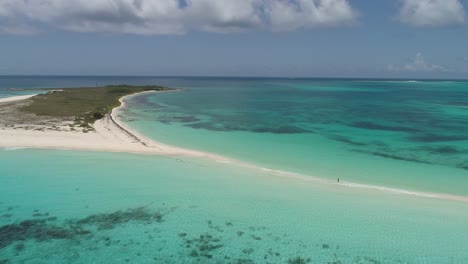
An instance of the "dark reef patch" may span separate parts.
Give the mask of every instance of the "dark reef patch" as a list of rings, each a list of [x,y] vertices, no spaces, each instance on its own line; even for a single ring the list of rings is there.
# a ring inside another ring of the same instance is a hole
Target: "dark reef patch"
[[[453,135],[446,135],[426,134],[421,134],[423,135],[419,135],[408,137],[409,140],[416,142],[430,143],[431,142],[440,142],[457,141],[461,141],[468,140],[468,136],[464,135],[463,136]]]
[[[200,119],[194,116],[176,116],[172,118],[174,119],[172,120],[175,120],[182,123],[191,123],[200,121]]]
[[[139,207],[107,213],[94,214],[83,218],[69,219],[58,221],[55,216],[39,217],[0,227],[0,252],[3,247],[11,246],[11,256],[1,256],[5,259],[0,259],[0,264],[14,262],[17,258],[31,249],[34,250],[34,246],[29,247],[28,240],[38,243],[56,240],[69,240],[63,244],[68,255],[72,249],[73,260],[79,259],[81,250],[91,251],[95,254],[102,250],[127,250],[133,253],[132,257],[121,259],[125,262],[141,262],[143,258],[151,257],[157,263],[173,263],[176,258],[185,263],[215,263],[238,264],[269,263],[301,264],[316,263],[311,251],[321,250],[328,258],[328,262],[322,263],[341,263],[342,258],[357,260],[352,263],[380,263],[375,259],[365,256],[354,257],[347,255],[340,255],[339,246],[321,242],[316,244],[305,243],[297,240],[286,234],[275,234],[273,230],[263,226],[244,225],[230,221],[220,221],[219,224],[211,220],[206,221],[206,230],[199,233],[193,234],[185,232],[174,232],[174,238],[181,242],[177,252],[164,253],[168,237],[156,235],[164,225],[150,226],[164,221],[164,217],[176,207],[153,210],[144,207]],[[149,225],[149,229],[144,230],[142,239],[148,238],[148,241],[143,241],[138,238],[133,237],[129,239],[112,239],[109,230],[131,224]],[[153,255],[147,256],[140,249],[151,242],[157,245],[154,252],[163,253],[158,256]],[[292,247],[297,247],[298,251],[290,252],[282,252],[283,246]],[[73,246],[69,247],[71,241]]]
[[[467,106],[468,108],[468,102],[452,101],[451,102],[447,102],[447,105],[456,106]]]
[[[78,227],[64,227],[55,225],[44,219],[34,219],[32,220],[25,220],[21,222],[0,227],[0,249],[10,245],[15,242],[29,240],[34,240],[39,242],[57,239],[72,239],[79,235],[85,235],[91,232]]]
[[[270,239],[281,247],[278,243],[284,245],[295,242],[286,240],[279,243],[279,237],[276,236],[264,226],[252,226],[244,227],[243,232],[230,228],[235,225],[231,222],[225,222],[226,229],[224,234],[221,237],[216,229],[217,225],[212,221],[208,219],[208,231],[198,235],[192,236],[193,238],[185,233],[181,233],[177,236],[183,241],[182,245],[186,252],[186,256],[193,259],[191,263],[216,263],[239,264],[268,263],[304,264],[311,262],[311,258],[293,255],[288,258],[283,258],[279,248],[273,249],[274,248],[263,249],[259,247],[262,239],[258,236],[266,232],[265,240]],[[233,237],[237,238],[241,247],[236,250],[237,252],[228,253],[232,248],[229,243]],[[306,250],[307,246],[301,243],[298,246]],[[288,236],[284,235],[285,239]]]
[[[48,214],[34,215],[32,219],[25,220],[18,223],[5,225],[0,227],[0,249],[8,246],[16,242],[22,242],[28,240],[33,240],[37,242],[44,242],[52,240],[73,240],[84,235],[93,236],[95,230],[112,229],[119,225],[125,224],[131,221],[135,222],[152,223],[161,223],[165,214],[160,211],[152,211],[144,207],[139,207],[116,212],[91,215],[81,219],[69,219],[65,221],[60,225],[56,222],[57,218]],[[21,246],[16,245],[16,249],[21,249]]]
[[[373,258],[365,256],[358,256],[354,258],[354,263],[365,263],[376,264],[380,264],[381,262]],[[397,262],[400,263],[402,262]]]
[[[210,122],[206,121],[204,122],[188,123],[184,125],[196,129],[203,129],[213,131],[247,131],[257,133],[287,134],[292,134],[315,133],[311,130],[304,129],[296,126],[291,125],[277,126],[265,127],[267,126],[257,127],[245,124],[237,124],[222,122]]]
[[[48,217],[49,215],[49,213],[45,213],[43,214],[39,213],[35,213],[31,216],[36,217]]]
[[[257,133],[264,133],[283,134],[297,134],[308,133],[312,133],[312,131],[300,128],[300,127],[288,125],[288,126],[271,127],[267,128],[261,128],[249,129],[248,131],[254,132]]]
[[[296,258],[292,258],[287,261],[288,264],[304,264],[312,262],[310,258],[294,257]]]
[[[15,245],[15,251],[20,252],[24,250],[25,249],[25,245],[23,243],[19,243]]]
[[[159,121],[161,123],[166,124],[170,124],[172,123],[170,118],[164,117],[160,117],[156,120]]]
[[[368,143],[371,145],[373,145],[384,148],[388,147],[388,144],[385,143],[381,141],[372,141]]]
[[[249,259],[238,259],[234,261],[233,264],[255,264],[255,262],[253,260]]]
[[[184,239],[186,249],[187,248],[191,248],[189,256],[198,258],[199,257],[210,259],[213,257],[213,251],[214,251],[225,246],[221,243],[221,239],[213,236],[207,233],[205,233],[196,238],[190,239]]]
[[[429,162],[413,158],[400,156],[389,154],[378,152],[371,152],[372,155],[397,160],[412,162],[420,163],[425,164],[431,164],[433,163]]]
[[[433,163],[426,161],[410,157],[407,157],[390,154],[381,152],[368,151],[356,150],[352,150],[352,151],[360,153],[368,154],[380,157],[386,158],[403,161],[413,162],[425,164],[433,164]]]
[[[358,142],[354,141],[347,137],[341,136],[330,136],[329,138],[333,140],[341,142],[354,146],[367,146],[367,144],[366,143]]]
[[[360,121],[362,122],[354,122],[349,125],[356,128],[359,128],[371,130],[394,131],[397,132],[415,132],[419,131],[419,130],[412,128],[400,126],[390,126],[378,124],[370,122],[364,122]]]
[[[460,154],[464,152],[462,151],[461,151],[454,147],[450,146],[436,146],[434,147],[428,146],[424,147],[421,147],[421,151],[422,150],[432,153],[430,154],[445,154],[443,155],[452,154]]]
[[[164,214],[160,212],[152,212],[147,209],[143,207],[129,209],[122,211],[117,211],[112,213],[106,214],[98,214],[92,215],[82,219],[76,220],[69,220],[68,223],[74,225],[82,226],[86,226],[93,225],[98,227],[98,229],[112,229],[116,227],[114,226],[121,225],[127,223],[131,221],[136,221],[148,223],[155,222],[162,222]]]
[[[218,132],[227,131],[236,131],[241,130],[241,129],[234,127],[229,127],[221,124],[217,124],[210,122],[199,122],[195,123],[191,123],[184,125],[195,129],[203,129],[213,131],[220,131]]]

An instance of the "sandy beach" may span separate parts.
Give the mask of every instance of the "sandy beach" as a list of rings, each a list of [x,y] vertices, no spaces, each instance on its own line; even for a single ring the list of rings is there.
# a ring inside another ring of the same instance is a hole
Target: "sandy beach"
[[[319,177],[265,168],[252,164],[224,157],[220,155],[167,145],[150,139],[140,134],[129,127],[120,120],[120,114],[122,109],[126,107],[126,99],[146,93],[152,93],[156,91],[149,91],[126,96],[120,99],[121,105],[112,110],[111,114],[107,115],[93,124],[94,131],[87,132],[77,131],[72,131],[36,130],[0,127],[0,147],[5,148],[27,148],[50,149],[72,150],[118,152],[141,154],[148,154],[172,156],[177,156],[198,157],[211,159],[218,162],[235,164],[245,168],[249,168],[265,172],[272,175],[291,178],[307,182],[312,181],[318,183],[350,188],[356,188],[371,191],[379,191],[401,195],[407,195],[416,196],[424,198],[443,199],[464,202],[468,202],[468,197],[436,193],[422,192],[355,183],[342,181],[338,184],[332,181]],[[35,95],[27,95],[25,96],[18,96],[0,99],[0,105],[17,101],[25,100]]]
[[[93,124],[94,131],[84,133],[80,131],[59,131],[47,130],[43,131],[12,128],[0,128],[0,147],[15,148],[15,147],[36,148],[59,149],[81,150],[102,151],[168,155],[181,155],[197,157],[208,157],[216,159],[224,159],[223,157],[211,154],[169,146],[152,140],[140,135],[124,124],[119,119],[120,110],[125,107],[125,100],[129,97],[120,98],[121,106],[114,109],[110,115],[107,115]],[[25,96],[17,96],[0,99],[0,104],[23,100],[33,97],[35,95],[27,95]]]
[[[0,103],[5,103],[18,101],[28,99],[38,94],[30,94],[32,95],[15,96],[3,98],[0,98]]]

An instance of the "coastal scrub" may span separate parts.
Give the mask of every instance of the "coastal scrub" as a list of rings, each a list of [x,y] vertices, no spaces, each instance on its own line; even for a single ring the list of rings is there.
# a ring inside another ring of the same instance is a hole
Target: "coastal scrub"
[[[44,116],[60,118],[70,117],[74,119],[74,125],[83,128],[84,132],[92,130],[92,124],[111,112],[113,108],[120,106],[119,99],[125,96],[141,92],[150,91],[160,91],[171,90],[173,89],[160,86],[142,86],[120,85],[110,85],[103,87],[65,89],[60,91],[54,90],[35,96],[30,99],[31,103],[19,108],[23,112],[30,113],[40,116]]]

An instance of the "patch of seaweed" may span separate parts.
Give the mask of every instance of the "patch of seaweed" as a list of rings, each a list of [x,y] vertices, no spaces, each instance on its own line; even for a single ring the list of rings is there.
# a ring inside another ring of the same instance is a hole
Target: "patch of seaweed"
[[[253,260],[249,259],[238,259],[234,261],[233,264],[255,264],[255,262]]]
[[[226,131],[234,131],[243,130],[238,128],[232,127],[227,127],[219,124],[215,124],[211,122],[198,122],[196,123],[191,123],[184,125],[195,129],[203,129],[213,131],[221,131],[219,132]]]
[[[223,247],[223,244],[220,243],[221,239],[217,237],[215,237],[207,233],[205,233],[196,238],[190,239],[186,239],[184,240],[187,248],[192,248],[192,249],[189,254],[189,256],[198,258],[199,257],[210,259],[213,257],[212,252],[218,249]]]
[[[406,161],[411,162],[413,162],[425,164],[431,164],[433,163],[429,162],[413,158],[406,157],[389,154],[378,152],[372,152],[372,155],[387,158],[398,160]]]
[[[412,162],[424,164],[434,164],[432,163],[427,161],[421,160],[415,158],[409,157],[399,156],[391,154],[381,152],[369,151],[355,150],[351,150],[354,152],[368,154],[380,157],[392,159],[396,160]]]
[[[97,214],[78,219],[66,220],[61,226],[55,225],[56,221],[47,219],[56,217],[49,217],[42,219],[35,218],[11,225],[0,227],[0,249],[11,244],[17,255],[25,249],[24,241],[30,239],[38,242],[56,239],[69,239],[79,243],[86,239],[91,239],[91,246],[84,247],[85,250],[99,250],[99,245],[108,247],[112,245],[117,245],[125,247],[132,245],[138,247],[142,244],[140,241],[131,239],[127,241],[113,240],[107,235],[99,235],[99,229],[111,229],[132,222],[149,223],[162,222],[165,214],[160,211],[152,211],[144,207],[140,207],[103,214]],[[275,235],[263,226],[249,226],[239,232],[238,225],[226,220],[219,225],[210,220],[207,222],[208,228],[206,232],[192,236],[184,232],[174,234],[183,242],[179,257],[189,257],[193,263],[216,263],[239,264],[268,263],[303,264],[312,263],[312,259],[302,255],[298,251],[296,256],[281,252],[281,248],[262,249],[260,242],[255,241],[263,231],[269,233],[261,240],[274,239]],[[240,240],[244,240],[242,246],[237,254],[229,255],[227,249],[230,241],[233,237]],[[172,254],[155,258],[156,263],[172,263],[176,255]],[[353,259],[357,263],[380,263],[375,258],[361,256]],[[338,248],[329,244],[321,243],[316,246],[333,254]],[[336,253],[328,263],[341,263]],[[300,243],[300,247],[307,251],[307,245]],[[0,264],[8,263],[12,260],[0,260]],[[142,253],[137,252],[135,256],[142,257]],[[129,258],[123,260],[127,262],[134,261]],[[145,235],[153,231],[147,230]],[[220,231],[221,225],[225,231]],[[281,243],[288,244],[288,240]],[[223,232],[222,237],[219,232]],[[258,260],[263,257],[263,261]],[[258,249],[255,245],[260,246]]]
[[[49,223],[49,221],[45,219],[34,219],[32,220],[25,220],[19,223],[11,224],[0,227],[0,248],[3,248],[15,242],[29,240],[31,239],[39,242],[57,239],[74,239],[76,236],[89,234],[91,232],[78,227],[64,227]]]
[[[442,142],[457,141],[461,141],[468,140],[468,136],[464,135],[447,135],[427,134],[421,134],[423,135],[418,135],[409,137],[408,139],[415,142],[421,142],[425,143],[436,142]]]
[[[312,133],[312,131],[300,128],[300,127],[288,125],[289,126],[272,127],[264,128],[266,127],[261,128],[251,129],[249,129],[249,131],[257,133],[264,133],[283,134],[297,134],[308,133]]]
[[[220,227],[222,226],[216,225],[215,226],[211,220],[208,220],[207,222],[210,229],[212,229],[218,232],[224,232],[224,230]]]
[[[347,137],[341,136],[331,136],[330,139],[341,142],[354,146],[367,146],[367,144],[366,143],[358,142],[354,141]]]
[[[427,146],[421,148],[422,150],[427,151],[433,154],[445,154],[443,155],[450,154],[460,154],[464,152],[462,151],[461,151],[454,147],[450,146],[441,146],[431,147]]]
[[[248,131],[256,133],[261,133],[284,134],[296,134],[309,133],[313,133],[313,131],[300,128],[300,127],[289,125],[274,127],[261,127],[253,128],[247,125],[243,126],[238,124],[221,123],[207,122],[198,122],[194,123],[191,123],[184,125],[196,129],[203,129],[213,131]]]
[[[87,225],[85,226],[93,225],[98,227],[98,229],[111,229],[115,228],[115,226],[127,223],[131,221],[136,221],[149,223],[154,222],[162,222],[164,214],[160,212],[150,212],[147,208],[143,207],[134,208],[121,211],[117,211],[112,213],[106,214],[105,213],[99,214],[95,214],[82,219],[68,221],[68,223],[75,225]]]
[[[172,120],[175,120],[182,123],[191,123],[200,121],[200,119],[194,116],[176,116],[172,118],[174,119]]]
[[[407,127],[399,126],[388,126],[374,123],[370,122],[354,122],[349,125],[357,128],[361,128],[371,130],[394,131],[397,132],[415,132],[419,131],[419,130]]]
[[[451,102],[447,102],[447,105],[458,106],[468,106],[468,102],[453,101]]]
[[[381,262],[373,258],[365,256],[358,256],[354,258],[356,264],[357,263],[363,263],[376,264],[380,264]]]
[[[45,214],[37,213],[38,212],[35,213],[31,216],[36,217],[48,217],[49,215],[49,213],[43,213]]]
[[[15,251],[20,252],[24,250],[25,249],[25,245],[22,243],[18,243],[20,244],[16,244],[15,247]]]
[[[34,240],[38,242],[42,242],[59,239],[66,239],[71,240],[84,235],[92,235],[91,227],[97,227],[98,230],[107,229],[112,229],[119,225],[125,224],[131,221],[150,223],[155,222],[159,223],[163,221],[164,214],[158,211],[153,212],[143,207],[139,207],[105,214],[96,214],[80,219],[65,220],[63,225],[56,224],[57,218],[48,214],[34,215],[32,219],[26,220],[16,223],[5,225],[0,227],[0,249],[19,241]],[[37,218],[46,216],[48,218]]]
[[[294,257],[296,258],[292,258],[287,261],[288,264],[303,264],[310,263],[311,259],[310,258]]]

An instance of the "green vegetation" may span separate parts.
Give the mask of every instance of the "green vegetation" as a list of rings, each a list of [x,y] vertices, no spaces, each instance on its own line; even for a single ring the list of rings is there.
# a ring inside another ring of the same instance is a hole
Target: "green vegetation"
[[[31,103],[21,108],[21,111],[43,116],[58,117],[73,117],[75,121],[75,125],[82,127],[86,130],[92,129],[90,125],[112,111],[112,109],[120,105],[119,99],[127,95],[147,91],[159,91],[172,90],[174,89],[158,86],[141,86],[119,85],[113,85],[109,86],[92,88],[72,88],[61,91],[49,91],[48,93],[35,96],[31,98]]]

